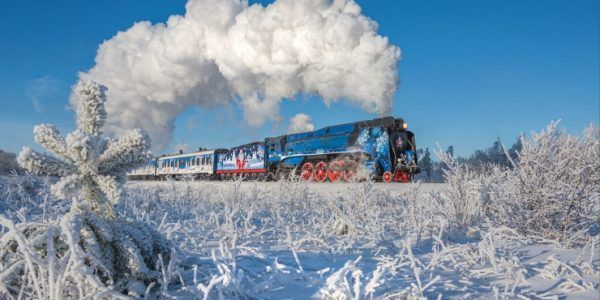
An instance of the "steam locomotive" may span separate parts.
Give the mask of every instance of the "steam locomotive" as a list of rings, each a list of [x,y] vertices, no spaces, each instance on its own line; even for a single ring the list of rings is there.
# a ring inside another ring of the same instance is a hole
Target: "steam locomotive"
[[[181,153],[173,155],[165,155],[151,159],[147,165],[128,174],[130,180],[163,180],[167,178],[177,179],[186,176],[194,179],[217,180],[225,180],[240,176],[252,180],[277,180],[295,175],[306,181],[326,182],[350,181],[368,176],[375,180],[387,181],[407,182],[419,171],[414,133],[408,130],[407,122],[400,118],[386,117],[326,127],[313,131],[283,135],[227,149],[201,150],[190,153]]]

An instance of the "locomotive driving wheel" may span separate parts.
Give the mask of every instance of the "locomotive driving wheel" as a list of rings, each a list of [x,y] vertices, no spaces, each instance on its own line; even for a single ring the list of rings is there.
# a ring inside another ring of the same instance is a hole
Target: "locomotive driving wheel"
[[[387,183],[390,183],[392,181],[392,177],[393,177],[391,173],[392,172],[387,171],[385,173],[384,171],[383,177],[383,181]]]
[[[320,161],[315,165],[314,170],[314,179],[318,182],[324,182],[327,178],[327,163],[323,161]]]
[[[347,160],[349,161],[345,161],[343,174],[344,181],[349,182],[356,176],[357,170],[357,165],[358,165],[355,161],[351,160]]]
[[[343,162],[340,160],[333,160],[329,165],[329,167],[327,173],[328,177],[331,182],[335,182],[339,181],[342,177],[344,172],[343,167]]]
[[[314,171],[314,167],[312,163],[308,162],[307,162],[305,163],[304,163],[301,169],[301,178],[305,181],[310,181],[313,179]]]

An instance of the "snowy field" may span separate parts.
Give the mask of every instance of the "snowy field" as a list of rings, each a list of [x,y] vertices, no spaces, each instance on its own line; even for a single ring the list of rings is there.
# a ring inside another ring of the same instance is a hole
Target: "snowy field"
[[[311,184],[295,181],[264,183],[240,182],[170,182],[129,182],[125,188],[125,195],[116,210],[120,216],[149,224],[165,236],[177,250],[170,264],[162,266],[160,288],[129,290],[132,297],[175,298],[293,299],[322,298],[348,299],[479,298],[514,298],[531,299],[582,298],[597,299],[599,282],[597,240],[582,246],[566,249],[557,243],[539,238],[526,237],[507,227],[491,227],[484,224],[461,231],[451,230],[435,199],[448,192],[450,186],[442,184],[389,184],[365,182],[338,184]],[[52,199],[48,192],[48,180],[36,177],[3,177],[3,212],[17,222],[48,220],[56,220],[68,210],[69,203]]]

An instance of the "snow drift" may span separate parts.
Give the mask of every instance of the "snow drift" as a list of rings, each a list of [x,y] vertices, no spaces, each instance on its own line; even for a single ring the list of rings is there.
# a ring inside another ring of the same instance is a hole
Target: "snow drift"
[[[363,15],[358,4],[351,0],[278,0],[266,7],[256,4],[249,6],[246,1],[228,0],[190,0],[186,5],[186,14],[171,16],[166,23],[152,24],[146,21],[139,22],[105,42],[99,47],[94,68],[80,74],[80,79],[101,82],[108,87],[107,111],[109,116],[107,130],[112,133],[140,127],[149,133],[157,150],[164,148],[170,139],[176,117],[188,107],[213,107],[240,104],[244,112],[244,118],[249,125],[259,126],[266,121],[279,121],[279,106],[282,99],[291,98],[300,93],[320,95],[327,104],[339,100],[348,101],[372,113],[388,115],[392,105],[392,97],[398,85],[397,64],[400,58],[400,49],[390,44],[387,38],[377,34],[377,23]],[[73,96],[70,103],[76,107],[79,101]]]

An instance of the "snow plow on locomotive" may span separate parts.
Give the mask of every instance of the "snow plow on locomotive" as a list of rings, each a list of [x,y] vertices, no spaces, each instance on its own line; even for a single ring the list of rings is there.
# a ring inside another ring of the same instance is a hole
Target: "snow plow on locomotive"
[[[195,179],[225,180],[240,176],[254,180],[277,180],[289,177],[294,174],[306,181],[326,182],[350,181],[367,177],[386,182],[408,182],[419,169],[414,134],[407,129],[408,125],[401,118],[387,117],[326,127],[314,131],[283,135],[227,149],[208,150],[185,154],[163,156],[153,159],[146,167],[135,170],[130,174],[130,179],[137,180],[175,178],[190,176]]]

